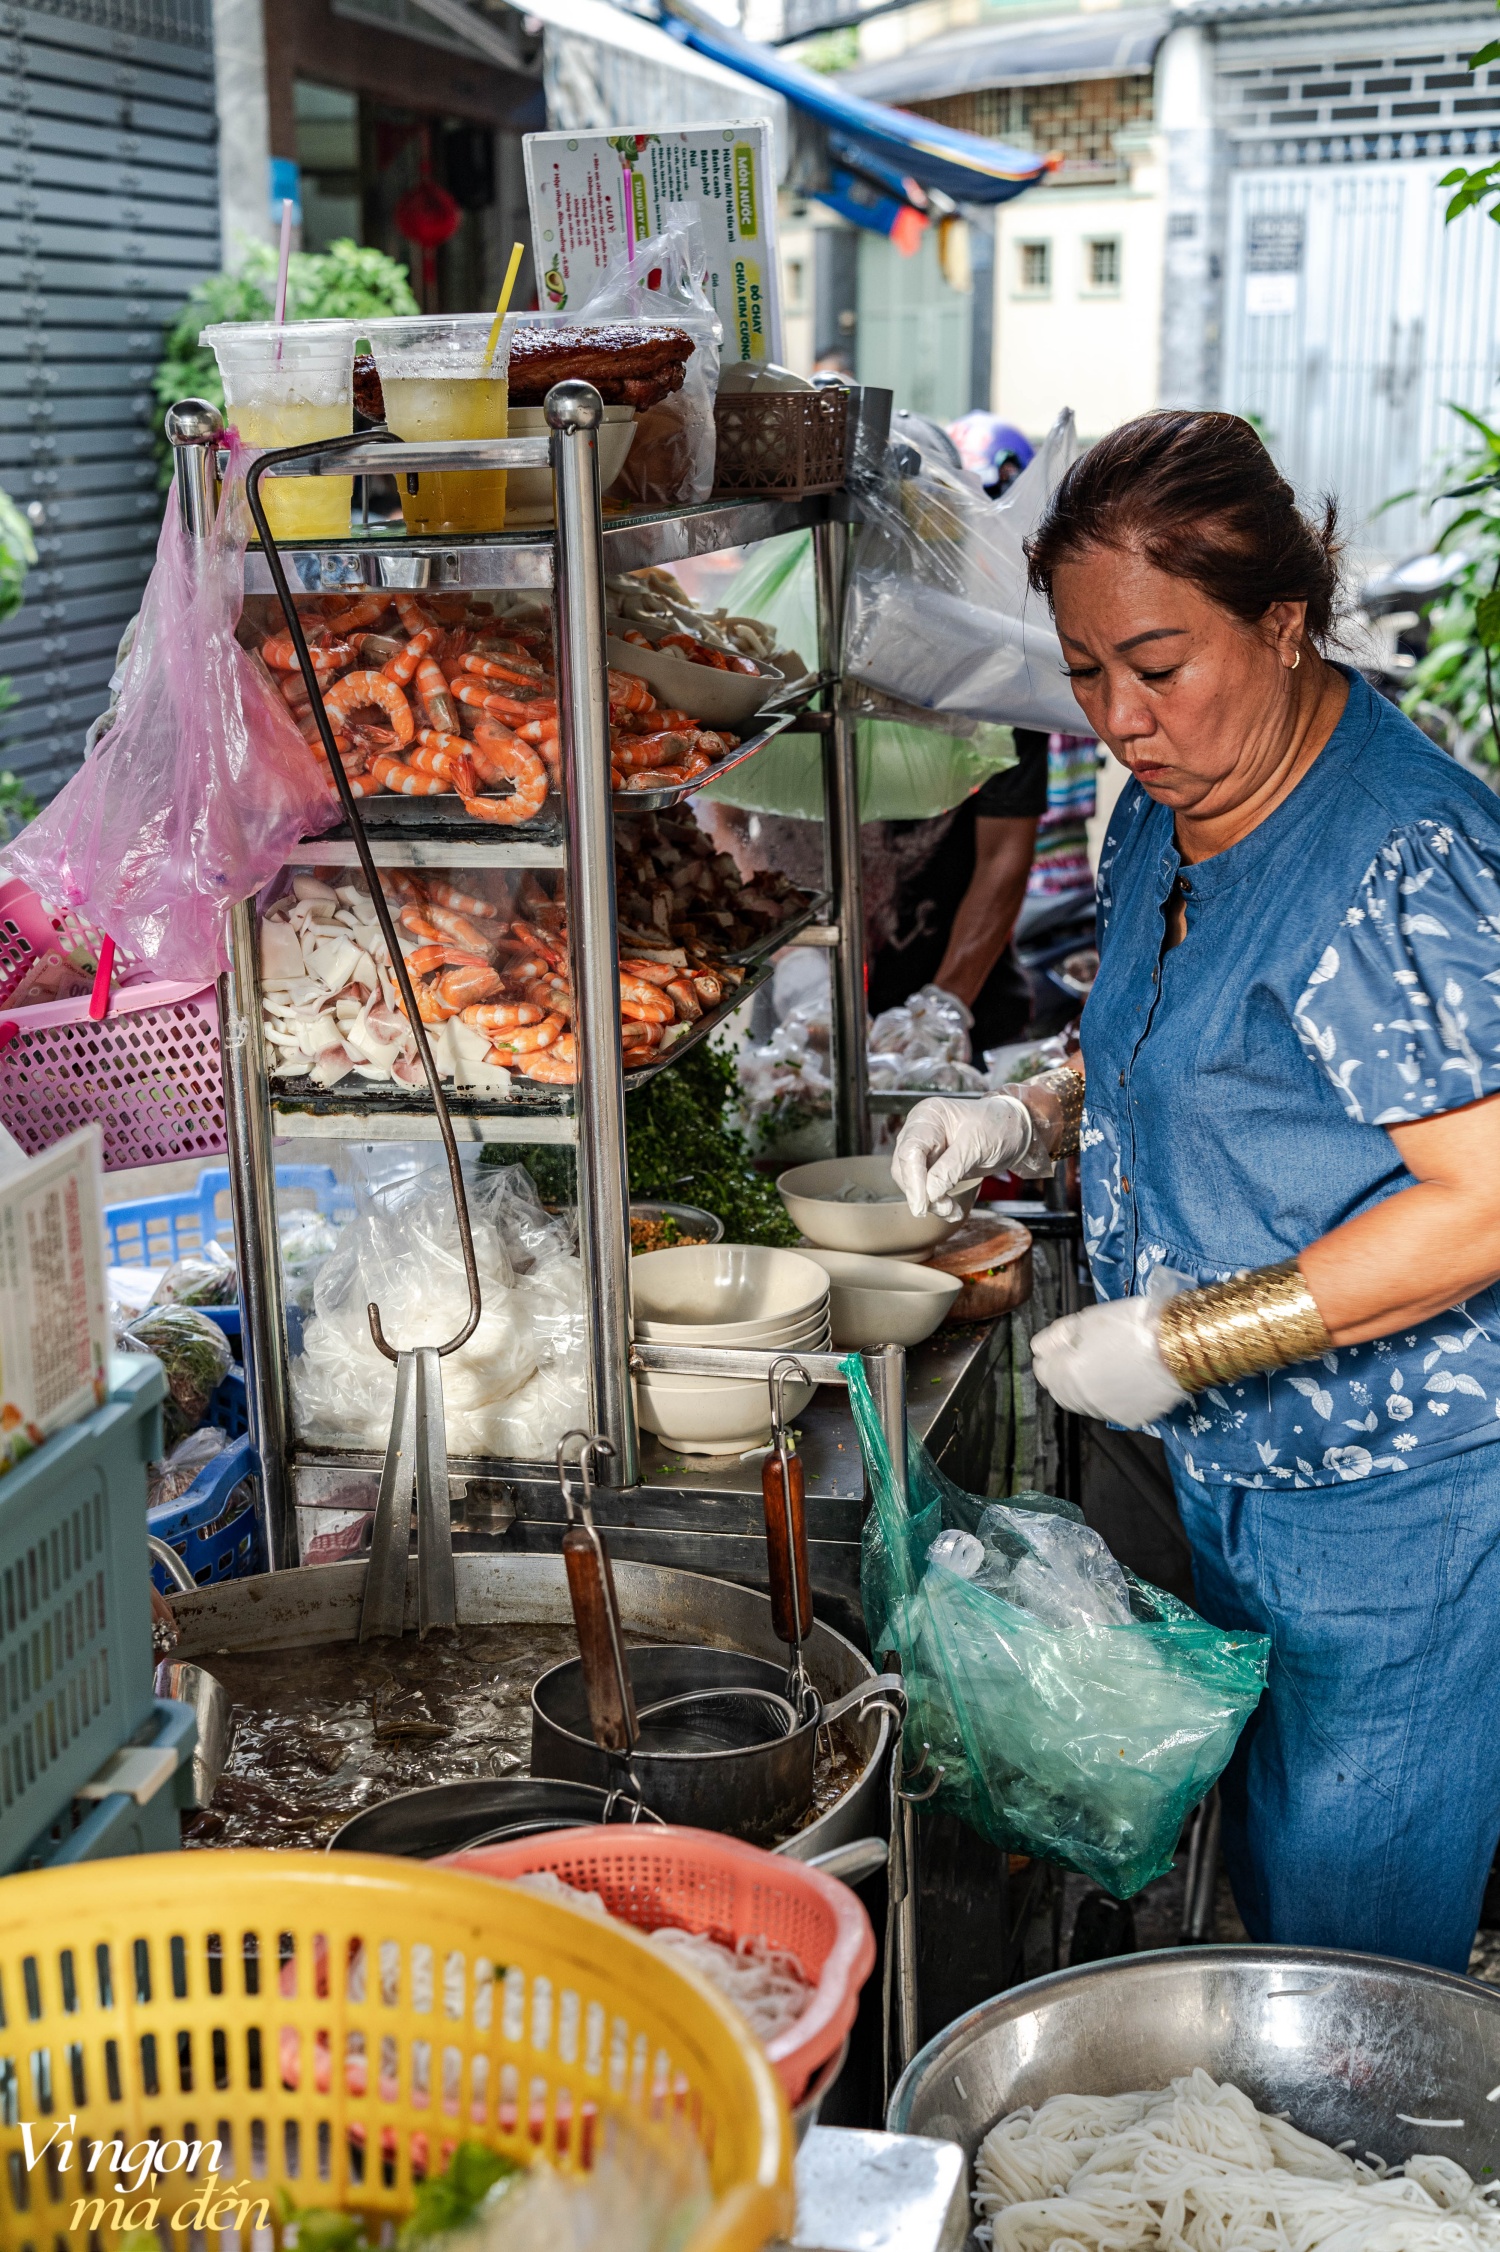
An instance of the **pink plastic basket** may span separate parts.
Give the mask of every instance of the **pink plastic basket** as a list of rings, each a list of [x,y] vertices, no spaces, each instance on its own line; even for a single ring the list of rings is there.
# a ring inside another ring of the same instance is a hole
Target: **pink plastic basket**
[[[506,1844],[474,1847],[442,1858],[439,1864],[503,1880],[546,1869],[577,1890],[598,1892],[610,1913],[647,1931],[670,1925],[728,1943],[759,1937],[796,1955],[815,1987],[805,2011],[766,2051],[790,2103],[797,2104],[822,2066],[839,2051],[854,2021],[859,1994],[876,1958],[873,1933],[864,1906],[845,1884],[799,1862],[714,1833],[688,1827],[621,1824],[549,1832]]]
[[[114,989],[107,1018],[91,1020],[89,996],[0,1010],[0,1118],[28,1154],[36,1155],[85,1123],[96,1122],[102,1127],[105,1171],[223,1154],[226,1142],[216,999],[214,988],[159,981]]]
[[[23,878],[0,879],[0,1005],[14,994],[28,975],[49,957],[71,959],[82,971],[93,972],[104,937],[69,909],[53,916]],[[117,970],[122,973],[130,967],[127,957],[116,954]]]

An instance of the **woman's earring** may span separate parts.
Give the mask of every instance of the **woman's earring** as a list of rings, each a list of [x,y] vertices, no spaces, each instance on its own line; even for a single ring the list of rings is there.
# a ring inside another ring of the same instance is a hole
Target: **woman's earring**
[[[1292,670],[1296,670],[1300,662],[1301,653],[1300,648],[1294,653],[1290,665],[1285,669]]]

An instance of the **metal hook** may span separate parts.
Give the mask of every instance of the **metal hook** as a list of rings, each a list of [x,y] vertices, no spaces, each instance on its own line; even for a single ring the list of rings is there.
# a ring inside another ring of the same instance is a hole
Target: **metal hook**
[[[555,1455],[557,1477],[568,1523],[581,1521],[588,1529],[593,1530],[592,1506],[594,1457],[601,1454],[612,1459],[615,1450],[610,1442],[600,1434],[591,1434],[581,1427],[564,1432],[558,1442]],[[567,1444],[576,1438],[580,1443],[578,1464],[583,1491],[583,1503],[575,1504],[564,1457]]]
[[[947,1768],[940,1762],[936,1767],[933,1780],[924,1790],[914,1791],[908,1785],[923,1773],[931,1758],[931,1746],[924,1739],[921,1758],[908,1777],[903,1774],[897,1785],[897,1795],[908,1804],[919,1804],[933,1798],[942,1785]]]
[[[772,1421],[772,1441],[781,1473],[781,1491],[786,1533],[792,1638],[787,1694],[802,1713],[820,1701],[805,1667],[801,1621],[801,1603],[791,1489],[790,1450],[785,1420],[784,1389],[790,1373],[803,1383],[808,1382],[804,1365],[793,1355],[782,1355],[773,1361],[768,1372],[768,1387]]]
[[[460,1159],[446,1099],[418,1009],[404,955],[393,924],[358,805],[338,754],[322,693],[276,541],[269,528],[259,487],[268,467],[350,448],[393,435],[382,427],[367,432],[264,452],[252,465],[246,477],[246,498],[275,584],[322,745],[368,887],[408,1023],[414,1035],[429,1088],[448,1165],[469,1300],[469,1312],[464,1326],[445,1344],[431,1348],[442,1358],[457,1352],[475,1332],[482,1312],[479,1277]],[[401,1356],[384,1335],[378,1306],[372,1301],[366,1306],[371,1335],[380,1353],[393,1363]]]

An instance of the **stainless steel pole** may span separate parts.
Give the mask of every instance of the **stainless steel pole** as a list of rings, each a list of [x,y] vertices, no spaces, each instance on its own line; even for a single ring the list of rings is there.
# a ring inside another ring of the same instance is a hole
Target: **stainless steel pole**
[[[892,1793],[893,1823],[899,1822],[899,1839],[892,1837],[892,1859],[898,1859],[902,1876],[893,1916],[891,1982],[894,2000],[897,2056],[903,2071],[920,2046],[918,1891],[919,1870],[915,1806],[897,1784]],[[887,1445],[902,1509],[909,1503],[905,1350],[890,1343],[864,1355],[864,1363]],[[899,1779],[902,1751],[899,1741],[892,1753]]]
[[[828,521],[813,528],[819,669],[833,680],[822,699],[834,722],[823,738],[826,867],[840,939],[832,963],[835,1132],[838,1154],[865,1154],[871,1147],[867,1054],[866,974],[855,721],[843,708],[841,681],[843,658],[843,611],[850,542],[848,526]]]
[[[570,976],[575,1002],[578,1073],[576,1090],[579,1233],[589,1327],[589,1423],[611,1445],[600,1476],[612,1486],[638,1483],[638,1443],[629,1371],[629,1226],[617,953],[613,807],[610,774],[602,525],[596,448],[603,403],[591,385],[571,380],[555,386],[547,396],[556,527],[555,636],[567,838]]]
[[[242,1351],[246,1374],[250,1435],[261,1464],[261,1520],[269,1567],[275,1569],[295,1560],[288,1489],[286,1353],[270,1127],[264,1096],[265,1080],[253,907],[247,902],[232,909],[230,920],[231,969],[219,979],[217,988],[232,1211],[241,1300]],[[164,421],[174,451],[174,481],[184,529],[193,541],[209,537],[219,498],[217,451],[224,427],[221,413],[209,402],[191,398],[170,408]]]
[[[285,1319],[275,1199],[274,1149],[265,1091],[267,1083],[259,992],[257,938],[253,901],[230,910],[231,969],[217,982],[231,1198],[238,1269],[250,1435],[261,1465],[262,1522],[270,1570],[288,1568],[298,1560],[289,1473],[288,1384]]]
[[[206,539],[216,515],[218,496],[217,448],[225,430],[221,413],[208,401],[188,398],[168,410],[165,420],[166,434],[174,449],[175,486],[184,527],[191,539]]]

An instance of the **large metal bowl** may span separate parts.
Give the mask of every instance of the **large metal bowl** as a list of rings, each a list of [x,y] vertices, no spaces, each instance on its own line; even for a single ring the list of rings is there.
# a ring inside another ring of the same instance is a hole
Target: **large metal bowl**
[[[1500,1992],[1468,1979],[1397,1961],[1340,1952],[1247,1946],[1164,1951],[1059,1972],[1011,1990],[959,2018],[915,2056],[892,2096],[887,2124],[894,2130],[954,2139],[972,2156],[986,2132],[1002,2115],[1062,2092],[1109,2094],[1161,2087],[1200,2064],[1218,2081],[1236,2083],[1264,2111],[1286,2111],[1299,2128],[1333,2145],[1348,2137],[1394,2164],[1421,2150],[1453,2157],[1475,2177],[1500,2166]]]

